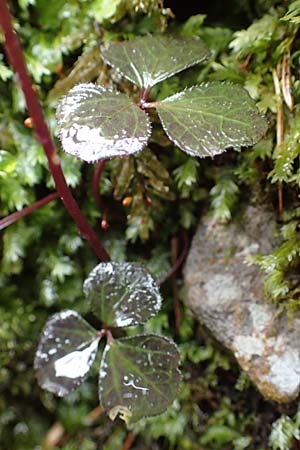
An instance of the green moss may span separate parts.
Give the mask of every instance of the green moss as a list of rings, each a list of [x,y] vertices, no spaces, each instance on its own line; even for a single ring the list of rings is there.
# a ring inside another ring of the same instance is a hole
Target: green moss
[[[121,0],[110,2],[22,0],[11,2],[16,27],[21,37],[29,68],[52,131],[55,135],[54,107],[58,97],[80,81],[97,81],[133,94],[129,85],[105,67],[98,54],[99,42],[165,30],[168,21],[171,30],[190,36],[201,36],[213,51],[207,66],[194,68],[163,83],[153,92],[161,99],[189,85],[208,80],[229,80],[244,85],[264,113],[268,113],[270,128],[269,135],[255,147],[236,153],[230,151],[213,161],[195,160],[176,150],[156,125],[150,145],[152,151],[128,161],[111,162],[104,171],[100,188],[109,212],[110,230],[102,237],[114,260],[143,260],[158,275],[170,267],[170,237],[180,233],[182,227],[193,232],[202,210],[210,209],[216,220],[229,221],[241,199],[249,201],[277,203],[277,183],[283,183],[285,217],[281,229],[281,242],[271,254],[257,259],[258,263],[267,274],[266,295],[292,313],[299,312],[299,219],[298,201],[300,180],[298,123],[299,83],[299,30],[297,2],[257,1],[232,2],[236,7],[230,16],[235,22],[230,29],[227,21],[228,12],[222,2],[213,1],[210,8],[220,13],[217,18],[204,18],[203,11],[179,25],[157,1],[138,2]],[[32,367],[33,357],[41,330],[48,316],[58,310],[71,307],[84,314],[89,314],[82,293],[82,281],[96,262],[95,257],[81,238],[59,200],[57,200],[3,231],[1,236],[0,315],[0,447],[4,449],[31,450],[41,445],[51,426],[57,421],[63,424],[68,441],[59,445],[64,450],[118,449],[122,447],[129,432],[119,422],[112,424],[103,413],[92,423],[87,416],[98,404],[95,384],[91,381],[76,394],[65,400],[58,400],[38,389]],[[163,288],[166,300],[163,311],[151,326],[154,332],[164,331],[176,338],[181,349],[184,383],[179,398],[165,415],[140,424],[134,430],[136,437],[132,448],[147,449],[260,450],[293,449],[297,440],[298,418],[295,405],[283,408],[264,401],[251,385],[242,378],[234,361],[184,312],[180,329],[176,331],[171,283]],[[1,217],[13,212],[48,194],[53,188],[45,157],[33,134],[23,123],[27,116],[23,98],[1,47],[0,56],[0,205]],[[84,166],[76,160],[62,155],[64,171],[77,199],[94,227],[99,230],[101,214],[92,195],[93,168]],[[272,73],[286,52],[290,52],[291,81],[296,107],[292,114],[284,103],[284,139],[282,145],[276,147],[276,101]],[[240,13],[254,22],[245,30],[238,20]],[[132,205],[122,206],[123,197],[132,197]],[[182,279],[178,282],[183,297]]]

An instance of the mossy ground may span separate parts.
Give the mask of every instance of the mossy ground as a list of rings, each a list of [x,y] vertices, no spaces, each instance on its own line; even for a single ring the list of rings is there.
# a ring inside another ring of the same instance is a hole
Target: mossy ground
[[[277,209],[277,183],[283,183],[285,224],[282,229],[283,243],[276,254],[258,262],[270,275],[266,288],[267,295],[290,313],[299,312],[299,246],[298,239],[299,211],[294,209],[299,197],[299,159],[300,149],[297,124],[299,96],[299,22],[280,20],[291,6],[297,19],[297,3],[270,0],[191,2],[166,2],[164,6],[174,9],[175,17],[156,0],[74,1],[19,0],[11,2],[16,27],[24,47],[27,63],[51,129],[56,130],[54,108],[58,97],[80,81],[96,81],[108,85],[114,83],[123,91],[135,95],[130,86],[100,61],[98,52],[100,42],[154,32],[180,32],[186,36],[198,35],[214,50],[208,65],[190,69],[153,89],[153,96],[162,98],[183,88],[205,80],[227,80],[244,85],[269,119],[270,131],[264,140],[253,148],[238,153],[231,151],[212,160],[195,160],[173,148],[157,124],[154,129],[149,151],[139,155],[132,164],[125,160],[108,163],[101,179],[101,192],[109,213],[110,229],[99,232],[113,260],[143,260],[154,274],[161,274],[170,267],[172,237],[177,237],[180,252],[184,236],[191,238],[201,213],[209,207],[216,220],[227,221],[242,199],[251,202],[269,201]],[[86,383],[75,393],[61,401],[37,387],[32,364],[40,332],[48,316],[58,310],[72,307],[89,319],[89,312],[82,293],[82,281],[97,262],[60,203],[53,202],[3,231],[1,236],[0,313],[0,447],[9,450],[28,450],[46,448],[44,442],[50,439],[49,430],[61,430],[54,447],[66,450],[123,449],[238,450],[297,449],[299,420],[297,403],[281,406],[265,401],[240,371],[235,362],[177,302],[184,299],[184,288],[181,276],[167,282],[162,289],[165,301],[162,311],[148,328],[172,336],[181,348],[184,381],[178,401],[164,415],[138,424],[130,431],[118,419],[114,424],[98,409],[97,376],[96,364]],[[31,203],[54,189],[44,155],[31,130],[23,125],[27,116],[23,97],[0,44],[0,212],[4,216]],[[92,193],[93,168],[60,153],[67,180],[83,210],[95,228],[100,228],[101,214]],[[284,142],[276,147],[278,100],[274,90],[274,73],[288,53],[290,58],[291,76],[295,109],[291,113],[283,100]],[[124,197],[131,198],[129,207],[121,204]]]

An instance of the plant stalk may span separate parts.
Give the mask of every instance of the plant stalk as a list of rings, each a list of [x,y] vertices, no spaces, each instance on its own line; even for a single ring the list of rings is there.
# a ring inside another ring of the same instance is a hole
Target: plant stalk
[[[51,137],[50,132],[44,118],[43,113],[36,94],[33,88],[31,79],[27,72],[26,64],[25,63],[21,46],[17,35],[13,28],[11,16],[7,4],[5,0],[0,0],[0,24],[4,32],[6,53],[11,64],[18,76],[21,87],[25,97],[29,114],[32,118],[36,137],[44,149],[48,160],[49,169],[53,177],[57,191],[64,205],[75,222],[83,238],[87,240],[94,251],[102,262],[110,259],[108,254],[102,245],[95,233],[82,213],[71,192],[66,182],[60,163],[57,151]]]
[[[11,214],[8,216],[0,220],[0,230],[4,229],[18,220],[30,214],[34,211],[44,206],[53,200],[59,198],[59,194],[58,192],[54,192],[30,205],[21,210]]]
[[[283,101],[281,93],[280,80],[280,73],[282,69],[280,65],[276,68],[278,69],[273,69],[273,78],[274,88],[277,99],[277,111],[276,134],[276,144],[277,148],[281,146],[283,142],[284,134],[284,118],[283,105]],[[278,215],[279,221],[283,221],[283,213],[284,209],[283,200],[283,186],[281,180],[278,184]]]
[[[161,276],[156,280],[157,284],[160,286],[166,282],[169,278],[173,277],[186,259],[188,253],[189,245],[188,239],[186,233],[183,233],[183,248],[182,252],[174,264],[172,263],[173,264],[170,270]]]

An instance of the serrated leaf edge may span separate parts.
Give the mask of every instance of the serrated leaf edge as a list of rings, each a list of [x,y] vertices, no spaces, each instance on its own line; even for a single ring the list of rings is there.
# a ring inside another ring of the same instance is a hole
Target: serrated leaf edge
[[[158,296],[157,308],[150,314],[148,318],[144,320],[138,321],[134,319],[129,325],[121,325],[105,324],[111,327],[120,329],[132,327],[145,324],[146,323],[158,314],[162,306],[162,297],[160,293],[159,287],[157,284],[156,280],[153,276],[144,265],[138,262],[134,261],[132,262],[128,261],[119,263],[119,262],[112,261],[110,262],[101,262],[93,268],[85,280],[83,284],[83,292],[86,298],[88,298],[88,294],[86,286],[86,282],[88,281],[88,278],[92,272],[102,265],[118,265],[123,266],[126,264],[140,267],[145,270],[146,270],[148,274],[152,279],[154,283],[157,288],[159,298]],[[96,318],[95,308],[91,304],[91,309]]]
[[[262,114],[260,112],[255,103],[254,99],[250,95],[246,89],[242,86],[236,83],[224,81],[219,82],[217,81],[213,81],[211,82],[205,82],[199,83],[176,93],[160,101],[156,102],[157,108],[157,112],[163,128],[170,141],[174,143],[179,149],[192,156],[202,158],[209,157],[213,157],[226,152],[228,150],[232,149],[238,151],[241,147],[245,147],[254,145],[258,142],[256,140],[252,140],[251,143],[233,146],[233,145],[227,146],[229,147],[216,149],[213,153],[209,152],[203,147],[203,151],[207,153],[207,155],[203,155],[196,152],[190,147],[186,145],[183,149],[182,145],[177,140],[169,134],[168,128],[162,118],[158,109],[160,105],[162,105],[165,103],[172,102],[174,98],[180,100],[180,98],[184,93],[193,91],[195,88],[208,87],[214,85],[235,86],[243,90],[254,103],[255,108],[256,107],[259,116],[260,114],[261,120],[265,122],[265,129],[264,133],[266,133],[268,128],[268,123],[266,117]]]
[[[129,340],[134,338],[153,337],[161,338],[173,346],[177,353],[177,366],[175,371],[179,376],[179,381],[176,387],[176,394],[178,394],[180,390],[182,381],[183,379],[183,375],[179,368],[180,362],[180,353],[179,349],[177,345],[171,338],[155,333],[146,333],[132,336],[128,336],[123,338],[113,339],[112,343],[106,343],[101,359],[99,370],[99,381],[98,388],[100,405],[103,406],[102,394],[101,385],[101,378],[100,374],[103,362],[109,349],[114,345],[114,341],[124,341]],[[124,411],[126,416],[124,416],[122,408],[119,404],[112,408],[107,412],[112,421],[114,420],[119,412],[121,412],[120,417],[126,424],[130,423],[131,424],[136,423],[142,420],[149,419],[160,416],[172,405],[170,404],[165,410],[160,413],[156,413],[150,416],[150,415],[137,420],[136,422],[130,422],[130,417],[127,413],[127,407]],[[116,414],[115,408],[120,409]],[[113,409],[112,415],[113,419],[111,418],[110,413]],[[106,369],[106,366],[103,368]]]
[[[71,156],[75,157],[82,162],[84,161],[90,163],[92,163],[103,160],[109,160],[118,157],[131,156],[129,155],[137,154],[144,150],[147,145],[151,135],[152,131],[152,126],[150,118],[148,113],[144,110],[142,110],[146,117],[146,125],[145,142],[137,152],[131,153],[121,153],[121,152],[117,155],[110,157],[106,156],[102,158],[90,160],[89,161],[66,151],[63,144],[62,139],[62,133],[63,121],[59,117],[59,110],[62,106],[65,99],[71,94],[76,91],[79,86],[86,87],[95,87],[100,89],[104,93],[109,93],[114,94],[117,96],[122,95],[126,96],[131,103],[141,110],[132,100],[132,99],[125,94],[119,91],[115,90],[111,88],[104,88],[103,86],[93,83],[78,83],[71,88],[68,92],[59,99],[56,109],[56,121],[58,126],[58,130],[57,135],[61,143],[62,148],[64,152]]]
[[[185,65],[180,69],[170,73],[162,79],[154,82],[154,83],[147,86],[143,86],[139,85],[140,88],[143,89],[151,88],[157,84],[158,84],[174,75],[203,62],[209,58],[212,53],[207,46],[208,54]],[[120,68],[116,64],[111,62],[105,57],[104,53],[108,49],[110,45],[118,44],[122,44],[124,42],[128,42],[129,40],[125,41],[116,42],[114,41],[100,47],[101,51],[101,56],[105,64],[111,67],[116,70],[118,74],[125,78],[132,83],[136,85],[136,80],[131,79],[130,76],[124,74]],[[199,38],[194,40],[198,40],[205,46],[205,42]],[[181,36],[176,36],[178,40],[179,38],[186,39]],[[149,34],[154,38],[156,35]],[[166,36],[162,35],[165,37],[169,37],[171,36]],[[143,35],[139,37],[144,37]]]

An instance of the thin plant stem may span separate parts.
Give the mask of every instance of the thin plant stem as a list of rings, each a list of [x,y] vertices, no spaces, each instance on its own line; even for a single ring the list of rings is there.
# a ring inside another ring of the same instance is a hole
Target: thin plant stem
[[[66,431],[63,425],[59,422],[55,422],[51,427],[48,432],[43,443],[43,450],[50,450],[61,446],[63,442],[68,442],[69,436],[65,434]],[[85,422],[90,426],[104,413],[104,407],[98,406],[92,410],[85,418]]]
[[[140,101],[138,104],[138,106],[142,109],[147,109],[156,108],[158,103],[156,102],[148,102],[141,100]]]
[[[132,432],[129,432],[127,436],[123,445],[122,450],[130,450],[136,439],[136,434]]]
[[[101,261],[107,261],[110,259],[108,254],[102,245],[97,236],[82,213],[67,184],[61,167],[57,151],[51,137],[49,129],[44,118],[43,113],[36,94],[33,88],[31,79],[28,74],[21,46],[17,35],[13,28],[11,16],[7,4],[5,0],[0,0],[0,24],[3,30],[5,40],[4,45],[9,60],[11,64],[18,76],[19,82],[25,97],[29,114],[32,119],[36,137],[44,149],[46,155],[48,160],[49,169],[53,177],[57,191],[64,205],[75,222],[82,237],[88,241],[90,245]]]
[[[181,266],[185,260],[186,259],[189,247],[188,239],[185,232],[184,232],[183,237],[183,248],[182,252],[179,257],[176,261],[172,266],[170,270],[157,279],[157,283],[159,286],[163,284],[170,278],[174,275]]]
[[[58,192],[54,192],[30,205],[21,210],[11,214],[0,220],[0,230],[4,229],[5,228],[14,223],[20,219],[30,214],[34,211],[44,206],[53,200],[59,198],[59,195],[60,196]]]
[[[281,93],[280,80],[280,74],[282,69],[280,65],[276,68],[278,69],[273,69],[273,78],[274,88],[277,100],[277,111],[276,134],[276,141],[277,149],[283,143],[284,131],[284,118],[283,105],[283,101]],[[281,222],[283,218],[283,208],[284,210],[283,201],[283,188],[281,180],[278,184],[278,217]]]
[[[294,100],[292,90],[291,72],[290,61],[290,53],[288,52],[283,55],[282,64],[282,77],[281,82],[282,92],[285,103],[291,112],[293,112],[294,108]]]
[[[146,102],[148,98],[151,88],[149,87],[145,88],[144,87],[141,91],[140,96],[140,101],[142,102]]]
[[[179,334],[180,326],[181,328],[182,318],[182,309],[179,296],[179,288],[177,282],[176,274],[175,272],[171,278],[172,280],[172,287],[174,307],[175,321],[175,327],[177,334]],[[176,262],[178,259],[179,241],[178,237],[173,237],[171,240],[171,259],[172,265],[176,264]]]

